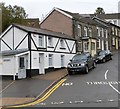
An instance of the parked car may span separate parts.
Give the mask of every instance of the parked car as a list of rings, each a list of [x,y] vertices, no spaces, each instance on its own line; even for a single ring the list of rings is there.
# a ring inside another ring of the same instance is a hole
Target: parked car
[[[74,73],[72,72],[79,72],[77,73],[83,72],[88,73],[89,71],[89,69],[97,67],[96,66],[96,62],[94,58],[88,53],[84,53],[80,54],[76,54],[70,61],[70,64],[69,62],[67,68],[69,76],[70,75]]]
[[[113,54],[109,51],[111,50],[102,50],[98,52],[96,58],[96,62],[103,62],[103,63],[109,60],[113,60],[112,59]]]

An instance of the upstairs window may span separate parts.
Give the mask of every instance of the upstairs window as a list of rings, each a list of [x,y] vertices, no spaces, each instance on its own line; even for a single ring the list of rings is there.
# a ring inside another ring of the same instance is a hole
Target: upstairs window
[[[115,30],[115,35],[118,36],[118,31],[116,27]]]
[[[81,25],[78,25],[78,36],[81,37]]]
[[[112,33],[114,36],[115,30],[114,32],[114,27],[112,27]]]
[[[38,39],[39,43],[39,47],[43,47],[44,45],[44,40],[43,36],[39,36],[39,41]]]
[[[92,30],[93,29],[89,28],[89,37],[92,37]]]
[[[105,29],[104,34],[105,38],[108,38],[108,31],[106,30]]]
[[[97,42],[97,48],[100,49],[100,39],[98,39]]]
[[[84,36],[87,36],[87,27],[84,27]]]
[[[100,37],[100,29],[101,28],[97,27],[97,36]]]
[[[115,45],[115,37],[113,37],[112,40],[112,45]]]
[[[48,39],[48,45],[49,47],[53,47],[53,38],[49,36]]]
[[[63,39],[60,39],[60,48],[65,48],[65,43]]]

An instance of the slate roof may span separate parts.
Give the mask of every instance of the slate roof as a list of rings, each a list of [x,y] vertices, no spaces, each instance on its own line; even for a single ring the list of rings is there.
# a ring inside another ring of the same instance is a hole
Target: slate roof
[[[99,14],[96,16],[102,19],[120,19],[120,13],[107,13],[105,14]],[[96,15],[94,14],[79,14],[82,16],[89,16],[94,17]]]
[[[72,16],[73,18],[74,19],[79,21],[85,23],[93,25],[98,26],[105,28],[108,26],[106,24],[102,24],[92,19],[93,18],[89,15],[87,13],[86,17],[84,13],[84,15],[82,15],[78,13],[74,13],[57,8],[60,10]]]
[[[28,49],[21,49],[17,50],[8,50],[0,52],[0,55],[5,56],[15,55],[18,54],[23,53],[28,51]]]
[[[15,24],[12,25],[27,32],[33,33],[36,34],[40,34],[50,36],[62,38],[66,39],[75,40],[74,38],[70,38],[72,37],[58,32],[54,32],[50,30],[43,29],[39,28],[35,28],[27,26],[26,26]]]

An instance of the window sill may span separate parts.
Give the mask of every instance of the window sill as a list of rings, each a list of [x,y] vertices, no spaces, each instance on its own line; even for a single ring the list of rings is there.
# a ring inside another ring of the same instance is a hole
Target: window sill
[[[42,47],[38,47],[38,49],[47,49],[43,47]]]
[[[55,48],[52,46],[48,46],[48,48]]]
[[[61,47],[60,48],[60,49],[64,49],[65,50],[67,48]]]

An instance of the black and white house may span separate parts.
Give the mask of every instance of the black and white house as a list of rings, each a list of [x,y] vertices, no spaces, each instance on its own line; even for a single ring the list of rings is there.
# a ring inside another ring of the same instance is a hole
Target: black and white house
[[[1,54],[2,58],[0,58],[0,69],[3,71],[0,71],[0,75],[10,75],[14,77],[14,80],[17,75],[18,79],[29,77],[30,77],[35,74],[45,74],[46,69],[55,68],[59,68],[66,67],[69,61],[73,56],[76,52],[76,40],[66,35],[59,33],[42,29],[40,29],[14,24],[10,26],[1,34],[0,39],[0,56]]]

